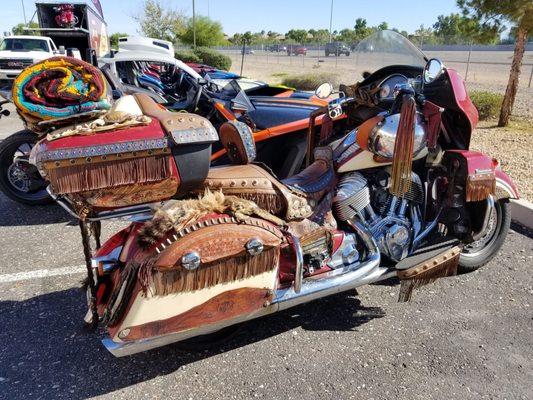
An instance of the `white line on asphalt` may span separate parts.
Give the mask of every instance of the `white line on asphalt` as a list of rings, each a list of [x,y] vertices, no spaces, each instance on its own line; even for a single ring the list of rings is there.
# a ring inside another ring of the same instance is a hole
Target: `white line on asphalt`
[[[0,283],[4,283],[44,278],[49,277],[75,274],[87,271],[86,270],[86,266],[82,265],[76,265],[78,266],[65,267],[53,269],[46,269],[14,273],[10,274],[6,274],[0,275]]]

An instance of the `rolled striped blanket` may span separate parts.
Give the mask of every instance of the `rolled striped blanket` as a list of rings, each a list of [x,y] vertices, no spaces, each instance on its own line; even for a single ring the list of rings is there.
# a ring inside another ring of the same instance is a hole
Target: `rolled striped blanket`
[[[59,119],[67,119],[71,116],[97,110],[106,110],[110,108],[110,104],[107,99],[107,90],[105,78],[99,69],[86,62],[70,57],[60,57],[50,58],[32,65],[23,70],[15,80],[13,87],[13,101],[21,115],[30,127],[34,127],[41,121]]]

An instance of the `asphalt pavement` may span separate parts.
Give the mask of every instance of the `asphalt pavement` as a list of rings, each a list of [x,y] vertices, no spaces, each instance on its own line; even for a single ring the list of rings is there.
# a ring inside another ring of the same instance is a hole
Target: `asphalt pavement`
[[[173,345],[117,360],[99,344],[104,332],[88,333],[82,327],[85,305],[84,294],[79,291],[83,261],[77,224],[57,206],[27,207],[12,202],[0,195],[0,399],[79,399],[92,398],[135,399],[139,398],[192,399],[475,399],[533,399],[533,242],[531,232],[520,229],[511,232],[503,250],[489,265],[474,273],[441,280],[416,292],[411,303],[397,303],[398,285],[396,280],[360,288],[357,296],[351,291],[244,324],[230,340],[198,351],[183,345]],[[120,225],[106,223],[104,233],[108,234]]]

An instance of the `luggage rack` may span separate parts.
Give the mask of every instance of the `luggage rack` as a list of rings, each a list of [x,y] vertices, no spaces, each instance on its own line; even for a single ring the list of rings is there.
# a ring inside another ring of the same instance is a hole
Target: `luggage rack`
[[[133,206],[123,207],[107,211],[103,211],[97,212],[86,218],[86,222],[95,222],[99,221],[124,218],[130,221],[144,221],[152,218],[154,211],[154,206],[162,204],[164,202],[157,202],[146,204]],[[65,210],[72,216],[77,219],[81,219],[75,211],[72,201],[63,196],[54,194],[49,185],[46,190],[53,199]]]

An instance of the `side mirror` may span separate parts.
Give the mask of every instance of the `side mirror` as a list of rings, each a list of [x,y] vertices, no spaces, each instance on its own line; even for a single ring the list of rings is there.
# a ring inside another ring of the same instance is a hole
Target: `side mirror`
[[[440,60],[433,58],[428,61],[424,69],[423,74],[423,78],[424,84],[429,84],[437,80],[441,76],[444,71],[444,66]]]
[[[332,85],[329,83],[324,83],[317,87],[315,91],[315,95],[320,99],[324,99],[328,97],[332,94],[334,90]]]

